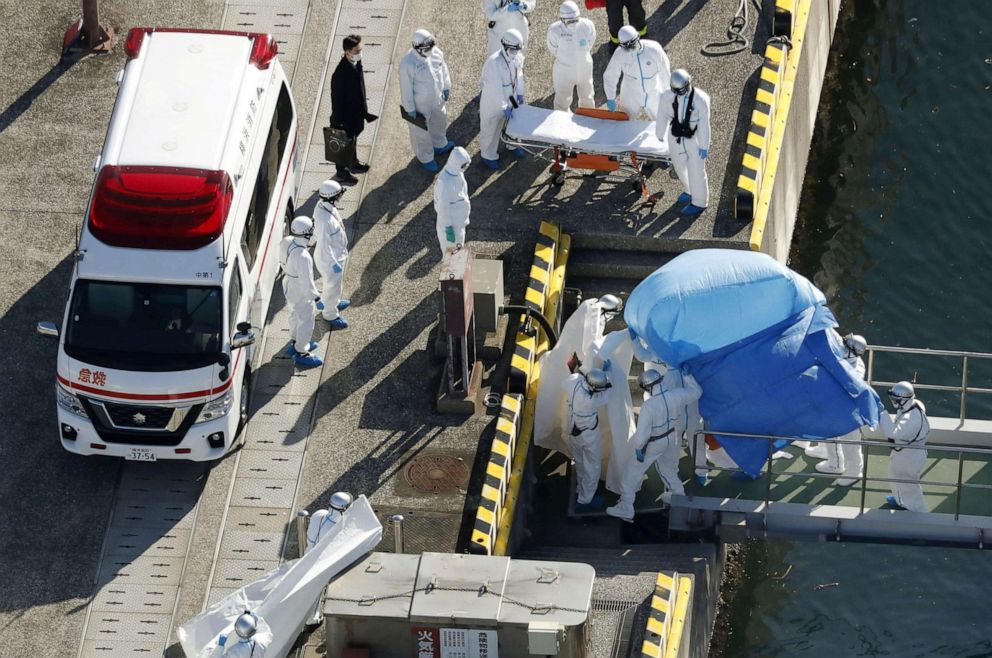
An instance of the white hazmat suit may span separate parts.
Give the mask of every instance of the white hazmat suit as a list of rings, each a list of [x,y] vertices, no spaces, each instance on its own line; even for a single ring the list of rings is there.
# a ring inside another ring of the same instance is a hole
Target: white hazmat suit
[[[631,521],[634,516],[634,500],[647,472],[653,464],[669,492],[663,495],[668,503],[672,494],[684,495],[684,489],[678,471],[678,465],[682,436],[686,429],[686,408],[699,400],[702,390],[691,375],[685,375],[683,379],[685,387],[664,390],[661,381],[652,387],[650,398],[643,403],[632,442],[635,450],[644,452],[644,460],[628,459],[623,475],[620,498],[617,505],[606,510],[609,515]]]
[[[888,473],[888,477],[915,481],[907,483],[890,482],[890,486],[895,501],[902,507],[914,512],[928,512],[919,480],[925,463],[927,452],[924,448],[930,428],[923,403],[915,399],[902,410],[893,415],[886,413],[880,413],[880,428],[890,443],[895,445],[891,452]]]
[[[674,91],[666,88],[658,99],[657,109],[656,132],[658,139],[667,144],[673,166],[686,194],[691,195],[691,204],[699,208],[707,208],[709,201],[709,190],[704,155],[709,151],[711,134],[710,127],[710,97],[702,90],[694,88],[687,94],[677,96]],[[672,133],[672,124],[676,117],[679,122],[684,122],[690,97],[692,101],[688,125],[696,131],[692,137],[675,137]]]
[[[322,315],[325,320],[334,321],[339,317],[338,305],[341,301],[344,271],[348,255],[348,238],[339,211],[330,201],[320,200],[317,204],[313,214],[316,243],[314,254],[315,265],[321,276],[323,288],[321,299],[324,304]]]
[[[455,147],[448,158],[443,171],[437,178],[434,185],[434,206],[436,213],[436,231],[442,258],[447,248],[465,244],[466,228],[470,222],[471,205],[464,173],[470,162],[470,156],[463,147]]]
[[[817,471],[830,474],[843,474],[836,482],[842,486],[849,486],[859,479],[863,465],[863,458],[860,445],[842,444],[829,440],[821,443],[825,452],[825,461],[815,465]],[[851,354],[845,360],[855,371],[859,379],[863,380],[866,372],[866,367],[863,360],[858,356]],[[836,438],[845,441],[860,441],[862,437],[861,427]]]
[[[409,126],[411,142],[418,161],[424,164],[434,161],[435,151],[445,148],[448,142],[446,131],[448,122],[445,95],[451,88],[451,81],[448,67],[444,59],[443,52],[435,46],[425,57],[412,48],[402,57],[398,71],[400,83],[401,102],[405,111],[421,113],[426,119],[428,126],[426,131],[410,122]]]
[[[610,390],[592,391],[582,373],[573,373],[562,382],[567,395],[567,413],[564,433],[569,437],[575,467],[577,484],[577,503],[583,505],[588,504],[592,501],[597,489],[601,472],[602,439],[598,411],[609,403]]]
[[[613,54],[603,76],[604,90],[608,101],[615,100],[620,110],[628,114],[631,121],[636,119],[641,109],[652,119],[656,118],[658,95],[669,86],[671,71],[669,59],[661,45],[651,40],[641,39],[638,46],[632,50],[618,48]],[[619,84],[619,99],[616,97]]]
[[[525,14],[531,13],[535,8],[536,0],[518,0],[514,2],[510,0],[483,0],[482,4],[488,23],[488,47],[487,54],[491,55],[501,50],[501,40],[505,32],[510,29],[515,29],[519,31],[523,39],[522,48],[526,49],[529,33],[529,20]],[[516,4],[516,9],[510,9],[511,4]]]
[[[232,633],[226,640],[224,646],[218,646],[211,655],[218,658],[263,658],[266,654],[266,645],[263,640],[258,639],[258,634],[254,637],[250,639],[245,639],[239,638]]]
[[[309,345],[314,331],[316,312],[315,300],[320,296],[315,284],[313,273],[314,264],[308,248],[310,238],[306,236],[291,236],[284,237],[280,246],[280,263],[284,272],[283,289],[290,313],[289,321],[291,338],[298,353],[305,355],[309,353]]]
[[[499,159],[498,150],[503,123],[506,119],[505,112],[512,111],[513,105],[510,100],[511,95],[514,99],[525,96],[525,83],[523,71],[523,57],[518,54],[509,57],[502,48],[487,59],[483,67],[481,81],[480,116],[480,145],[481,157],[486,160],[494,161]]]
[[[578,107],[595,107],[593,80],[593,66],[592,51],[597,35],[594,23],[587,18],[579,18],[575,23],[567,25],[560,19],[549,27],[547,35],[547,47],[555,58],[552,73],[553,83],[555,91],[554,110],[565,111],[570,110],[574,90],[578,91]]]

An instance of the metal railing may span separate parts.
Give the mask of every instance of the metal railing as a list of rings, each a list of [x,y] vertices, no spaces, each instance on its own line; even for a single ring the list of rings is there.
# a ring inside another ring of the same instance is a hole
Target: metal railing
[[[856,445],[860,448],[862,459],[862,469],[858,476],[860,480],[860,514],[866,511],[867,482],[918,484],[928,486],[953,487],[955,499],[954,519],[958,520],[960,516],[962,490],[969,489],[992,491],[992,484],[967,483],[963,481],[965,455],[976,455],[987,456],[992,462],[992,448],[974,448],[937,445],[923,446],[897,445],[875,440],[850,440],[837,438],[825,440],[838,445]],[[957,475],[956,482],[869,476],[870,448],[885,448],[889,450],[889,459],[893,450],[902,449],[919,450],[956,455],[957,463]],[[767,448],[767,458],[764,468],[765,490],[764,501],[766,508],[772,501],[772,481],[779,476],[833,480],[848,477],[843,474],[830,474],[806,471],[775,470],[773,457],[776,442],[803,440],[797,437],[773,436],[703,430],[697,430],[689,443],[690,463],[695,464],[697,449],[706,447],[703,438],[706,434],[766,442]],[[693,477],[689,482],[687,497],[691,500],[699,493],[700,486]],[[717,471],[740,472],[740,469],[725,468],[707,464],[706,469]]]
[[[969,386],[969,360],[982,360],[992,362],[992,354],[988,353],[947,350],[938,350],[884,346],[869,346],[868,351],[866,379],[871,386],[892,386],[895,381],[878,380],[874,378],[875,362],[876,353],[886,353],[906,355],[914,355],[930,357],[953,357],[961,359],[961,385],[944,385],[913,382],[915,390],[928,390],[958,393],[960,399],[959,406],[959,422],[966,420],[967,399],[968,393],[992,395],[992,388],[985,388]]]

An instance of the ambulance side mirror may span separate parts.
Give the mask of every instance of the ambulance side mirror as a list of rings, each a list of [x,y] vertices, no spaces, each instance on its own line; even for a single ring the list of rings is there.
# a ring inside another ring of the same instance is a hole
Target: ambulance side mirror
[[[231,349],[233,350],[242,348],[255,343],[256,338],[254,334],[251,330],[251,326],[249,322],[242,322],[237,324],[237,333],[231,338]]]
[[[41,335],[58,338],[59,334],[59,330],[57,326],[54,322],[47,321],[37,322],[36,331]]]

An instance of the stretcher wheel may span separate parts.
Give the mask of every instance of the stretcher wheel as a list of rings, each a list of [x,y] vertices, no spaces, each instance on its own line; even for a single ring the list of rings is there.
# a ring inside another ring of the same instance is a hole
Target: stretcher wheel
[[[565,173],[562,171],[553,174],[551,180],[551,184],[556,187],[562,187],[565,181]]]

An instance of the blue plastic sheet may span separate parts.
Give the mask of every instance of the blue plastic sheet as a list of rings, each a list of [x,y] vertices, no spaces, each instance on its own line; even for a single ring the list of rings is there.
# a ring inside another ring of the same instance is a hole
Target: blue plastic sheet
[[[750,475],[758,475],[769,454],[768,441],[720,436],[720,431],[819,440],[843,435],[863,425],[877,425],[879,398],[843,359],[843,351],[834,328],[837,324],[822,295],[809,281],[762,254],[723,250],[698,250],[682,254],[636,287],[629,299],[624,314],[633,338],[642,340],[650,351],[672,366],[683,366],[694,375],[704,391],[699,406],[708,427],[739,466]],[[783,444],[772,445],[772,452]]]
[[[792,316],[813,305],[826,303],[823,294],[806,279],[764,254],[739,250],[704,249],[689,251],[675,258],[639,284],[631,294],[625,308],[625,320],[635,335],[642,337],[661,359],[669,365],[680,366],[689,359],[744,339]]]

